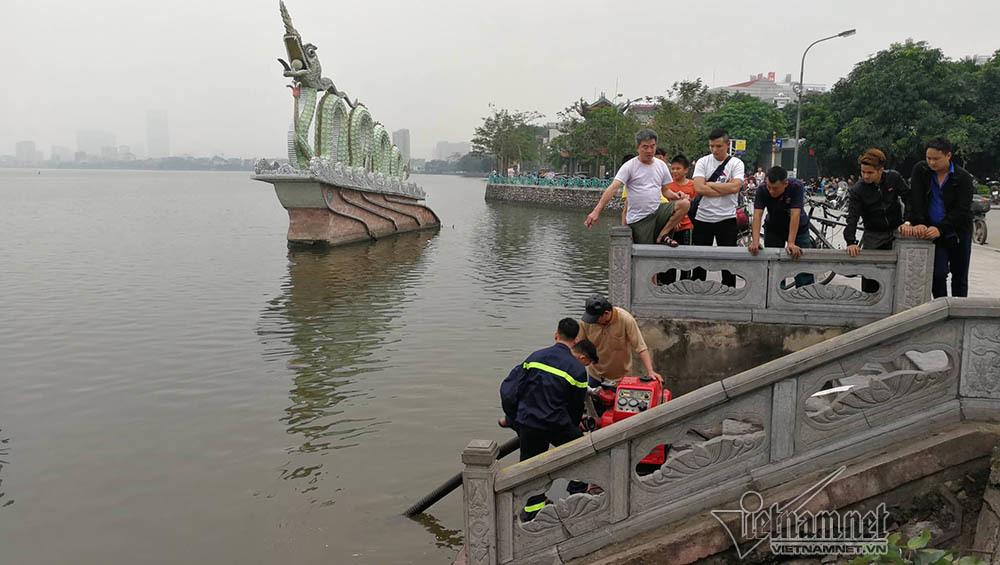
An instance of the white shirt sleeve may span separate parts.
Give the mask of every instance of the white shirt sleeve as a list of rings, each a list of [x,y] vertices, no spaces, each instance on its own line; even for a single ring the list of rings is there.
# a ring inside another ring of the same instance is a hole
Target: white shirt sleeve
[[[631,178],[631,168],[632,160],[629,160],[620,167],[614,179],[621,182],[627,186]]]
[[[664,164],[662,168],[662,174],[661,172],[662,177],[660,183],[660,187],[670,184],[673,180],[670,170],[668,165]]]
[[[693,178],[701,177],[706,179],[710,174],[705,170],[707,167],[707,159],[701,157],[696,163]]]
[[[744,180],[745,176],[745,166],[742,160],[734,156],[730,163],[733,164],[730,176],[729,177],[730,180]]]

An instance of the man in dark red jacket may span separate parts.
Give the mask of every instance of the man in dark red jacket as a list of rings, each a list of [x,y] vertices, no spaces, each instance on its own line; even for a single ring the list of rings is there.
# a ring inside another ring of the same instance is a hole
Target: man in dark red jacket
[[[905,223],[900,228],[900,234],[934,241],[936,245],[932,293],[934,298],[947,296],[947,276],[951,274],[951,296],[965,298],[968,294],[968,274],[971,256],[972,230],[972,218],[971,206],[974,184],[972,175],[952,162],[953,146],[947,139],[938,137],[928,141],[925,147],[926,160],[915,165],[911,176]]]

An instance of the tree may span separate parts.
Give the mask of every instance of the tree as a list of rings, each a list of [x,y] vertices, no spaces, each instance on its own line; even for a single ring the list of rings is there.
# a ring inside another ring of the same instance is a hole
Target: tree
[[[483,125],[476,128],[472,143],[473,153],[481,155],[492,155],[496,161],[498,171],[505,171],[515,162],[519,163],[538,159],[540,146],[537,137],[538,128],[530,123],[542,117],[540,113],[533,111],[510,111],[506,109],[498,109],[490,104],[491,114],[483,118]]]
[[[757,162],[761,145],[765,140],[770,140],[772,135],[783,136],[787,131],[787,124],[784,114],[774,106],[751,96],[743,94],[732,95],[718,110],[705,116],[703,125],[706,131],[717,128],[726,129],[732,139],[746,139],[746,153],[741,157],[748,166],[753,167]]]
[[[1000,85],[1000,74],[991,88],[983,86],[993,78],[990,62],[979,69],[972,61],[951,61],[940,50],[929,47],[927,43],[909,40],[904,43],[896,43],[857,65],[847,77],[838,82],[829,94],[807,97],[803,104],[802,135],[815,150],[821,165],[832,174],[855,173],[857,156],[870,147],[880,148],[886,153],[889,165],[907,173],[915,163],[923,158],[925,140],[936,136],[946,136],[956,144],[958,156],[973,164],[987,162],[993,149],[990,115],[990,97]]]
[[[723,91],[711,92],[699,79],[692,81],[674,82],[667,96],[660,98],[660,103],[653,120],[652,127],[659,136],[659,144],[670,155],[683,153],[692,159],[707,152],[707,131],[702,123],[706,115],[720,108],[731,95]]]
[[[977,131],[982,150],[976,154],[967,156],[967,163],[969,170],[983,177],[997,178],[998,174],[998,163],[1000,163],[1000,144],[995,143],[1000,137],[1000,51],[996,51],[992,58],[980,67],[977,72],[977,104],[973,112],[977,125]]]
[[[805,140],[804,148],[813,150],[821,174],[826,174],[826,171],[835,171],[841,174],[851,170],[856,166],[855,158],[842,155],[836,145],[836,135],[840,128],[836,118],[832,104],[832,96],[828,93],[821,94],[811,94],[803,98],[803,103],[801,121],[801,131]],[[790,132],[794,131],[797,108],[796,104],[790,104],[783,108]]]
[[[585,116],[578,113],[575,117],[571,112],[578,112],[578,108],[572,105],[562,113],[563,121],[560,127],[562,134],[553,141],[550,147],[550,161],[555,162],[565,154],[575,159],[577,163],[596,170],[603,164],[610,170],[615,170],[625,155],[635,153],[634,135],[641,128],[635,118],[612,107],[595,108],[587,111]]]
[[[462,156],[455,164],[455,171],[472,172],[489,172],[494,165],[494,159],[490,156],[472,153],[471,152]]]

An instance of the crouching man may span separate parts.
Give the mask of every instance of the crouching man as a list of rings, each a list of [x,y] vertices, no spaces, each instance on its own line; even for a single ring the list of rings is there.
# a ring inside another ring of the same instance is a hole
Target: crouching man
[[[587,352],[582,350],[575,355],[573,351],[579,332],[579,323],[571,317],[559,321],[552,346],[534,352],[511,371],[500,387],[500,396],[508,425],[516,431],[520,440],[520,460],[524,461],[544,452],[551,446],[558,446],[583,436],[580,427],[588,385],[587,371],[577,355],[587,359]],[[530,520],[546,504],[544,493],[528,498],[521,519]],[[585,491],[587,485],[573,481],[570,486],[570,493]]]

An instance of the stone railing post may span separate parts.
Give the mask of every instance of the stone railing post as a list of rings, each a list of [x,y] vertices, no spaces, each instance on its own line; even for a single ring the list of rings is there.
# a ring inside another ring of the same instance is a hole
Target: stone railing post
[[[467,563],[477,565],[498,565],[497,548],[496,507],[494,490],[495,476],[497,468],[497,456],[499,449],[495,441],[475,440],[470,442],[462,453],[462,460],[465,465],[463,472],[464,521],[465,533],[465,548]]]
[[[609,253],[609,301],[614,305],[631,311],[632,255],[632,238],[631,229],[626,226],[614,226],[609,229],[610,238]]]
[[[934,244],[925,240],[909,238],[896,238],[894,248],[897,254],[897,264],[893,303],[893,314],[898,313],[930,301],[934,267]]]

